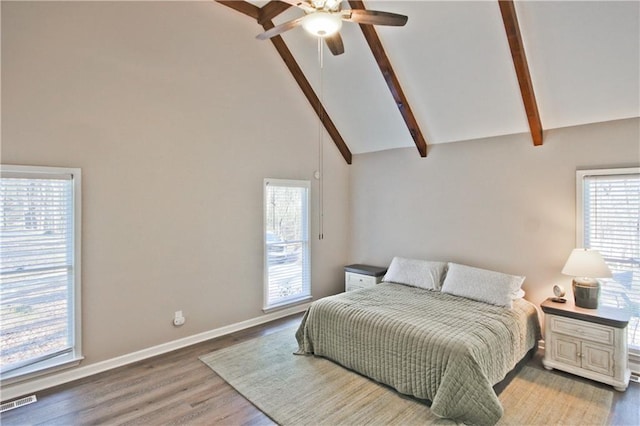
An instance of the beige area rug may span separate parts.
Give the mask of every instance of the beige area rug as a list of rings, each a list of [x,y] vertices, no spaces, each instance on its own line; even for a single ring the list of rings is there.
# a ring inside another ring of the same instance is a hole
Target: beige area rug
[[[454,424],[454,422],[436,417],[424,402],[404,396],[389,388],[322,358],[292,355],[298,347],[294,335],[295,329],[288,329],[219,350],[199,358],[240,393],[277,423],[283,425],[381,425]],[[601,425],[606,423],[613,397],[612,391],[526,365],[499,396],[505,412],[500,425]]]

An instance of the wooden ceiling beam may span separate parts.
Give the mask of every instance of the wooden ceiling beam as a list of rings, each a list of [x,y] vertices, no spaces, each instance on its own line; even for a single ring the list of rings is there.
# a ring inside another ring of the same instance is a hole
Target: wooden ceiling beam
[[[373,25],[364,25],[360,24],[360,27],[391,93],[412,137],[421,157],[427,157],[427,144],[402,88],[383,47],[379,37],[376,32]],[[364,3],[358,0],[350,0],[349,3],[352,9],[366,9]]]
[[[317,96],[312,87],[290,51],[281,36],[269,38],[285,63],[290,72],[306,97],[342,155],[348,164],[352,164],[352,154]],[[265,31],[274,27],[273,21],[268,21],[263,24]]]
[[[217,2],[233,9],[253,18],[257,20],[259,19],[260,12],[260,8],[252,4],[245,1],[231,0],[216,0]]]
[[[284,41],[281,36],[275,36],[270,39],[279,54],[300,88],[317,115],[343,157],[348,164],[352,164],[352,154],[318,97]],[[266,4],[263,8],[259,8],[251,4],[244,1],[230,0],[216,0],[217,2],[229,7],[253,18],[261,24],[265,31],[274,27],[273,22],[269,19],[265,19],[271,16],[276,16],[291,5],[285,7],[278,2],[274,1]]]
[[[534,146],[539,146],[543,144],[543,131],[528,65],[513,0],[500,0],[498,1],[513,61],[519,84],[520,90],[524,105]]]
[[[292,5],[281,1],[270,1],[260,9],[259,16],[257,20],[260,25],[262,25],[266,22],[271,20],[293,6]]]

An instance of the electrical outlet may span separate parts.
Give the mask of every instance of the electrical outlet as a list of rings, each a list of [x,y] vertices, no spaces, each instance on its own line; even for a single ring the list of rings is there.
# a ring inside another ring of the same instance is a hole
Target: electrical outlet
[[[174,326],[182,326],[185,322],[186,320],[181,310],[175,312],[173,322]]]

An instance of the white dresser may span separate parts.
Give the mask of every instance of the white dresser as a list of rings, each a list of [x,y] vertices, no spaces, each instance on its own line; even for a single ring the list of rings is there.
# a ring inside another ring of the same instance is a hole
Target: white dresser
[[[352,265],[345,266],[345,291],[350,291],[373,286],[381,282],[387,270],[387,268],[361,264],[354,264]]]
[[[630,375],[628,363],[627,329],[629,314],[623,310],[605,307],[594,309],[577,308],[571,300],[563,304],[547,300],[540,305],[545,314],[545,353],[543,361],[544,367],[550,370],[554,368],[611,385],[617,390],[624,391],[628,386]]]

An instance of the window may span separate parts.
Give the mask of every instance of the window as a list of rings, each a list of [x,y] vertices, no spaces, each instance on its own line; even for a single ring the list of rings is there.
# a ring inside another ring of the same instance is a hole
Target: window
[[[621,307],[628,309],[632,316],[628,328],[628,339],[630,351],[640,355],[640,168],[627,168],[625,169],[589,170],[577,171],[577,178],[578,246],[599,250],[612,272],[613,278],[602,280],[601,303],[606,306]]]
[[[2,320],[0,324],[0,358],[3,381],[11,382],[48,369],[76,363],[81,359],[80,340],[80,193],[81,174],[79,169],[70,169],[3,165],[1,169],[0,188],[0,307]]]
[[[264,263],[265,267],[264,290],[264,309],[267,310],[311,299],[310,277],[309,234],[309,195],[310,181],[264,179]]]

